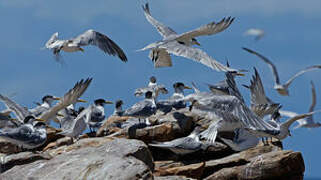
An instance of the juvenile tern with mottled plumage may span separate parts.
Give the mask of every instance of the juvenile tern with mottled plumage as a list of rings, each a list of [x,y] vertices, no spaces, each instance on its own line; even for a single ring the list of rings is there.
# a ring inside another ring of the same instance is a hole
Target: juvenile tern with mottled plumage
[[[252,50],[243,47],[244,50],[259,57],[262,60],[269,65],[272,71],[274,78],[275,82],[274,89],[276,89],[280,95],[287,96],[289,96],[289,92],[288,89],[290,85],[293,81],[294,79],[307,72],[314,70],[321,69],[321,65],[315,65],[305,68],[297,73],[293,76],[284,84],[280,84],[280,81],[277,69],[275,65],[268,59],[262,55]]]
[[[24,148],[29,149],[33,149],[38,147],[42,145],[46,142],[47,136],[46,127],[45,123],[44,123],[40,121],[44,121],[40,119],[36,119],[32,116],[26,116],[24,120],[24,123],[19,126],[20,127],[13,128],[9,128],[2,130],[0,130],[0,137],[5,139],[16,145],[21,146]]]
[[[172,66],[172,62],[170,54],[173,54],[177,56],[181,56],[186,58],[191,59],[213,69],[217,71],[231,71],[236,72],[237,70],[225,66],[214,59],[208,55],[200,49],[192,47],[192,45],[199,45],[195,37],[199,36],[212,35],[223,31],[229,27],[232,23],[234,19],[230,17],[224,18],[218,23],[212,22],[206,25],[200,27],[194,30],[180,34],[177,34],[175,31],[161,23],[152,17],[150,11],[148,3],[143,6],[144,13],[146,18],[158,31],[163,37],[163,40],[150,44],[138,51],[150,50],[149,58],[153,61],[155,67],[168,67]]]

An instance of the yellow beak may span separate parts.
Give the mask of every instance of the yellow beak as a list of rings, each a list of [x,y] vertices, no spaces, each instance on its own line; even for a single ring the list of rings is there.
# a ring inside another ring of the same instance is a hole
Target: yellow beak
[[[79,48],[80,51],[84,52],[84,49],[83,48]]]
[[[46,120],[37,118],[34,120],[42,122],[46,122]]]
[[[106,101],[105,99],[105,104],[113,104],[113,102],[111,101]]]
[[[62,99],[58,97],[56,97],[52,99],[56,100],[60,100]]]
[[[77,102],[87,103],[87,101],[86,100],[78,99]]]
[[[184,89],[192,89],[192,88],[188,86],[184,86]]]
[[[245,76],[245,74],[241,73],[240,74],[239,72],[235,74],[238,76]]]
[[[59,113],[57,113],[56,116],[63,117],[65,116]]]
[[[201,44],[199,42],[195,41],[195,43],[196,45],[201,46]]]

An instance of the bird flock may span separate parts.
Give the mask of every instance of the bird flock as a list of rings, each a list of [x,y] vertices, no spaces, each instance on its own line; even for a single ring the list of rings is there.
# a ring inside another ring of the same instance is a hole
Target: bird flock
[[[150,77],[148,86],[135,89],[134,96],[144,96],[144,99],[126,109],[122,109],[125,104],[122,100],[115,101],[114,112],[111,116],[130,117],[127,121],[118,124],[119,128],[123,128],[138,125],[142,128],[155,125],[148,120],[156,114],[165,114],[183,109],[202,117],[210,119],[210,122],[205,130],[196,124],[193,131],[189,136],[180,138],[167,142],[150,143],[149,146],[168,149],[177,154],[187,154],[203,148],[209,144],[213,144],[218,137],[226,144],[236,151],[241,151],[256,146],[260,139],[265,143],[269,143],[268,138],[274,138],[282,140],[291,135],[290,126],[297,121],[297,128],[316,128],[321,126],[319,122],[313,121],[313,114],[319,112],[314,110],[316,103],[316,89],[311,80],[312,102],[307,113],[300,114],[282,109],[282,103],[275,102],[266,96],[264,86],[258,70],[254,67],[254,72],[249,85],[242,85],[250,91],[250,105],[248,106],[238,88],[236,78],[245,75],[243,70],[231,68],[229,64],[224,65],[210,56],[204,51],[193,46],[200,44],[195,37],[214,35],[227,29],[233,24],[234,18],[230,17],[223,18],[217,22],[211,22],[196,29],[179,34],[169,27],[152,17],[148,2],[142,8],[147,21],[155,27],[163,39],[148,45],[138,51],[150,50],[149,57],[156,68],[172,66],[171,55],[180,56],[200,63],[216,71],[225,73],[225,79],[215,84],[207,84],[210,91],[200,91],[193,82],[191,87],[181,82],[173,83],[174,93],[167,99],[160,99],[161,94],[168,94],[169,90],[163,85],[158,83],[156,77]],[[80,106],[76,108],[76,103],[87,103],[87,101],[80,99],[92,82],[93,78],[87,78],[79,81],[61,97],[50,95],[43,96],[41,103],[37,103],[36,108],[23,107],[5,95],[0,94],[0,99],[7,108],[0,112],[0,137],[26,149],[32,150],[44,145],[47,139],[47,133],[46,128],[56,123],[62,131],[58,133],[76,140],[89,128],[90,132],[95,133],[104,123],[108,121],[108,117],[105,113],[104,106],[114,102],[103,99],[96,99],[90,106]],[[128,61],[126,54],[115,42],[102,33],[90,29],[74,38],[64,40],[58,39],[58,32],[54,33],[45,44],[45,48],[51,50],[56,61],[61,62],[61,52],[71,52],[84,51],[83,46],[92,45],[96,46],[108,55],[117,56],[123,63]],[[282,96],[289,96],[290,86],[295,79],[307,72],[321,69],[321,65],[312,65],[304,68],[283,84],[281,83],[277,68],[268,58],[253,50],[243,47],[244,51],[256,56],[270,67],[275,81],[274,89]],[[256,41],[262,38],[265,34],[263,30],[254,28],[244,32],[245,36],[254,36]],[[232,132],[236,135],[233,140],[219,137],[219,132]],[[282,117],[288,117],[288,119],[281,121]],[[185,91],[190,91],[189,95]]]

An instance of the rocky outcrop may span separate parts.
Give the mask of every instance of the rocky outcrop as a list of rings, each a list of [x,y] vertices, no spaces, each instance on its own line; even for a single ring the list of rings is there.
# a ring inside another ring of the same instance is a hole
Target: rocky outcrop
[[[8,145],[0,147],[0,151],[5,154],[0,154],[1,172],[0,179],[123,179],[175,179],[179,180],[192,179],[303,179],[304,169],[304,161],[300,152],[296,152],[289,150],[282,150],[282,143],[275,141],[267,145],[259,144],[255,147],[241,152],[235,152],[226,145],[218,140],[215,144],[208,144],[205,149],[183,156],[179,156],[168,150],[152,147],[148,147],[148,143],[155,141],[167,141],[188,135],[196,124],[205,128],[209,123],[207,119],[200,117],[185,109],[165,114],[157,114],[150,118],[152,126],[141,125],[131,125],[122,129],[120,125],[130,118],[113,116],[97,133],[98,138],[93,134],[82,135],[78,141],[55,134],[60,131],[53,128],[49,129],[50,137],[45,145],[33,152],[27,152],[5,142],[0,142]],[[220,133],[219,137],[232,138],[234,133]]]
[[[63,146],[56,149],[46,152],[53,157],[49,160],[45,160],[40,158],[36,161],[29,163],[17,165],[8,170],[1,175],[1,179],[73,179],[77,178],[82,179],[134,179],[138,178],[145,179],[152,179],[153,159],[147,147],[143,142],[136,140],[101,138],[86,138],[88,139],[83,139],[70,146]]]

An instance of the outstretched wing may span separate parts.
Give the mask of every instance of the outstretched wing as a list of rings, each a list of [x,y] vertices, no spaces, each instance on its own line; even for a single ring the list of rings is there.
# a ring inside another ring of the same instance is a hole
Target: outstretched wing
[[[158,21],[152,17],[150,11],[148,3],[146,3],[144,7],[143,5],[143,8],[145,16],[149,23],[151,23],[158,31],[164,38],[174,34],[174,35],[177,34],[176,32],[169,27],[166,26]]]
[[[84,81],[83,79],[75,84],[75,86],[66,93],[58,103],[47,111],[41,114],[39,118],[48,121],[52,118],[55,117],[58,112],[63,109],[72,104],[76,103],[80,96],[85,92],[87,88],[90,84],[92,80],[92,78],[89,78]]]
[[[0,100],[4,102],[7,108],[13,111],[17,117],[20,122],[23,122],[25,118],[26,117],[33,114],[28,111],[28,110],[16,103],[12,100],[7,97],[0,94]]]
[[[51,48],[51,46],[49,45],[51,45],[56,41],[58,40],[58,32],[54,33],[46,43],[45,46],[47,48]]]
[[[307,72],[319,69],[321,69],[321,65],[312,65],[314,66],[310,66],[302,70],[297,73],[286,82],[285,85],[287,87],[291,84],[294,79],[303,74]]]
[[[92,30],[89,30],[84,33],[73,39],[73,43],[77,44],[80,46],[94,45],[100,48],[101,50],[110,55],[116,56],[116,55],[124,62],[128,61],[127,60],[127,58],[125,54],[121,48],[113,41],[105,35],[96,31]]]
[[[236,72],[237,70],[225,66],[214,59],[212,58],[203,51],[200,49],[187,46],[179,44],[177,41],[173,41],[160,46],[163,46],[168,52],[177,56],[181,56],[186,58],[191,59],[204,65],[209,67],[214,70],[218,71],[222,71],[227,72],[227,71]]]
[[[221,32],[228,28],[232,23],[234,20],[234,18],[228,17],[229,18],[224,18],[219,22],[218,23],[212,22],[206,25],[204,25],[196,29],[179,35],[179,36],[175,39],[179,41],[180,40],[190,39],[198,36],[211,35]]]
[[[278,84],[280,84],[279,76],[275,65],[268,59],[262,55],[254,51],[247,48],[242,47],[244,48],[242,49],[248,52],[257,56],[270,66],[271,69],[275,79],[275,83]]]

